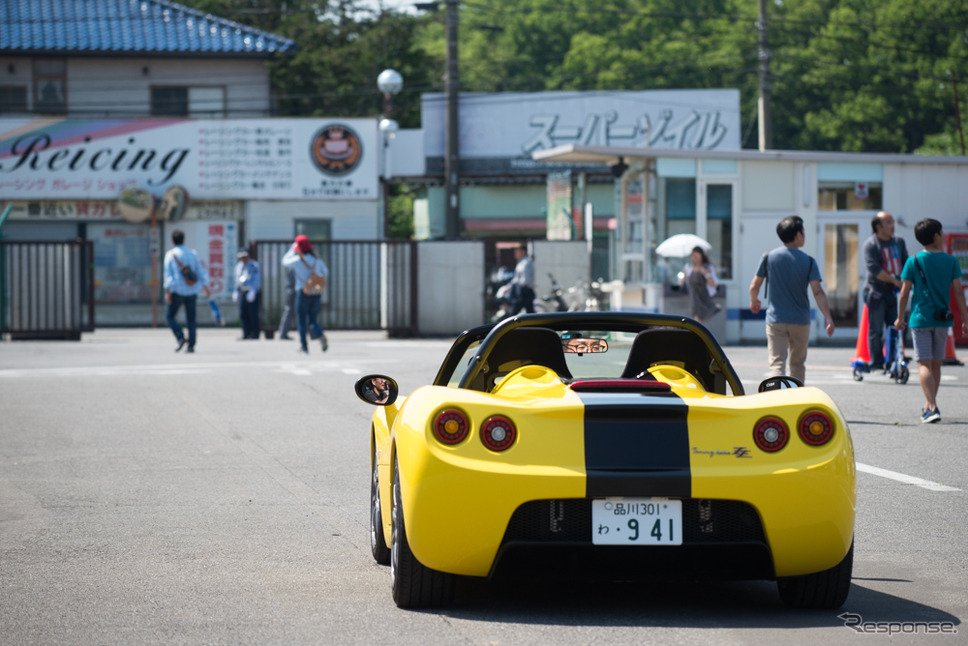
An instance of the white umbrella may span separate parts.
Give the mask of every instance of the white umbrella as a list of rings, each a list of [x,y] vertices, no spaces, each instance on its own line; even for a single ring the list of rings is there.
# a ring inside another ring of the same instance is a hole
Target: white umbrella
[[[658,255],[666,257],[685,257],[689,256],[694,248],[698,246],[709,252],[713,246],[710,243],[696,235],[692,234],[676,234],[665,240],[657,246],[655,251]]]

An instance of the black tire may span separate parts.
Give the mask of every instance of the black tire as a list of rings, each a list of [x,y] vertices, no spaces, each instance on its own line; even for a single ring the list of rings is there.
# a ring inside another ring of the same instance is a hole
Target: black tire
[[[370,525],[370,541],[372,554],[377,563],[384,565],[390,564],[390,549],[387,545],[382,520],[381,503],[379,493],[379,487],[378,468],[375,460],[373,460],[373,468],[371,482]]]
[[[411,551],[407,539],[402,510],[398,465],[395,460],[394,466],[392,506],[391,559],[392,598],[399,608],[437,608],[449,606],[453,602],[456,576],[427,568],[418,561]]]
[[[854,380],[859,382],[863,381],[864,377],[863,376],[857,369],[853,369],[853,378]]]
[[[809,575],[781,578],[777,580],[779,596],[787,607],[802,609],[837,609],[843,605],[850,591],[854,548],[853,543],[842,561],[831,569]]]
[[[895,382],[899,384],[906,384],[909,378],[910,374],[909,370],[906,366],[902,366],[899,370],[898,374],[895,378]]]

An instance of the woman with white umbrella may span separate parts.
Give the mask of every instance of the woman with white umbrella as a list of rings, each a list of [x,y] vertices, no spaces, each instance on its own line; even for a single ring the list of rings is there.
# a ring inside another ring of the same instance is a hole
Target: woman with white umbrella
[[[721,310],[721,306],[713,301],[713,297],[716,293],[717,279],[715,269],[711,263],[703,247],[697,245],[692,250],[690,255],[691,263],[686,265],[684,273],[680,274],[680,285],[688,284],[688,292],[690,296],[690,316],[703,323]]]

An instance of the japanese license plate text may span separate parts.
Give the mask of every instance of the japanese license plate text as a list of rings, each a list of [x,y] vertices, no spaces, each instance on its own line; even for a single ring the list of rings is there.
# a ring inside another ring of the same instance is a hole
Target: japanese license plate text
[[[659,498],[609,498],[592,500],[593,545],[682,545],[682,501]]]

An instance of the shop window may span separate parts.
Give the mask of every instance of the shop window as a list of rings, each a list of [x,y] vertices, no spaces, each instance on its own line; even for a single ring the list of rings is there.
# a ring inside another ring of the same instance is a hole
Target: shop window
[[[151,116],[188,117],[188,88],[184,87],[152,87],[151,92]]]
[[[858,327],[858,299],[861,277],[857,271],[860,261],[859,257],[860,241],[858,224],[827,224],[824,229],[825,263],[823,274],[825,290],[834,322],[837,327]]]
[[[821,181],[819,185],[818,198],[818,209],[832,211],[871,210],[880,210],[882,206],[882,182],[847,182]]]
[[[732,256],[732,184],[708,184],[706,188],[707,198],[707,239],[713,247],[709,257],[716,268],[719,278],[724,279],[731,278]]]
[[[696,179],[677,179],[669,178],[665,180],[666,186],[666,216],[668,220],[689,220],[696,221]]]
[[[331,221],[324,219],[300,219],[295,221],[296,235],[305,235],[312,241],[331,240]]]
[[[27,90],[26,86],[0,86],[0,113],[15,112],[27,112]]]
[[[159,116],[209,118],[220,118],[225,116],[225,90],[221,87],[156,86],[151,88],[151,115]]]
[[[38,59],[33,62],[34,84],[35,93],[34,100],[35,112],[45,114],[65,114],[67,110],[66,89],[66,61],[62,59]]]
[[[149,224],[134,224],[119,222],[104,223],[92,222],[87,224],[87,238],[94,242],[95,260],[94,270],[95,284],[94,294],[96,303],[110,305],[133,304],[149,304],[155,291],[151,286],[152,271],[151,232]]]

